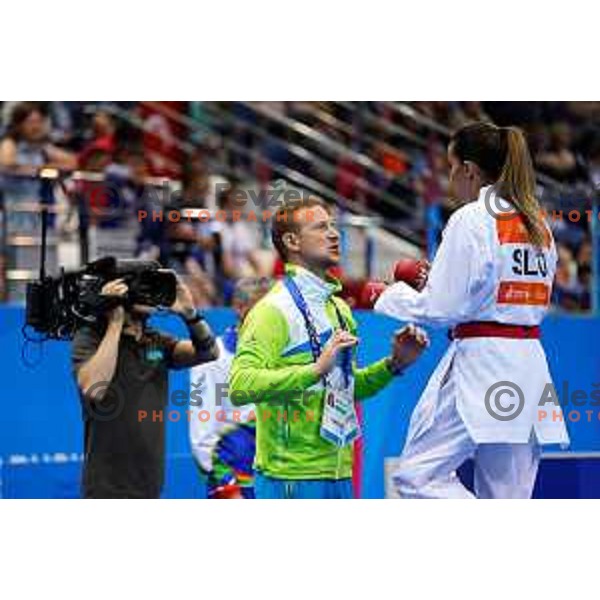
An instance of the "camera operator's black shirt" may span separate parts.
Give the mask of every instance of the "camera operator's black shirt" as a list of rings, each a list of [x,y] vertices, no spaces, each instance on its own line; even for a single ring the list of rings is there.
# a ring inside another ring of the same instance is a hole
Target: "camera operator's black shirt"
[[[82,403],[85,433],[85,455],[82,481],[83,495],[87,498],[156,498],[160,496],[164,476],[165,416],[168,393],[168,372],[176,339],[146,328],[141,339],[136,341],[133,336],[121,334],[116,371],[102,402],[91,402],[80,393]],[[103,333],[85,326],[76,333],[72,347],[73,366],[76,374],[81,365],[94,355],[103,338]],[[104,384],[99,382],[88,389],[88,396],[94,397]]]

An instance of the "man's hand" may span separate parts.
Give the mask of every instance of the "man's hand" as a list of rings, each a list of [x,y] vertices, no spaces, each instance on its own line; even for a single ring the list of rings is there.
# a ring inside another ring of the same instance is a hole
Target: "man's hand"
[[[427,334],[421,329],[413,325],[409,325],[395,332],[392,345],[392,352],[389,359],[389,365],[392,371],[396,373],[402,371],[413,363],[429,345],[429,340]]]
[[[109,297],[124,297],[128,291],[128,287],[122,278],[107,282],[101,289],[101,295]],[[113,325],[121,327],[124,323],[125,311],[123,306],[119,305],[108,313],[108,321],[109,325]]]
[[[173,312],[180,315],[185,319],[189,319],[193,318],[195,311],[192,295],[188,287],[183,282],[179,276],[176,276],[177,282],[176,295],[176,299],[171,308]]]
[[[415,287],[419,292],[423,290],[427,282],[431,266],[430,262],[426,260],[421,260],[423,261],[419,261],[418,275],[415,281]]]
[[[335,365],[338,353],[345,348],[350,348],[354,346],[358,343],[358,339],[347,331],[339,329],[335,332],[324,348],[319,358],[315,364],[316,373],[321,377],[329,372]]]
[[[77,383],[84,396],[91,402],[101,402],[104,398],[108,388],[106,383],[112,381],[116,370],[119,351],[119,341],[121,337],[125,316],[125,311],[123,305],[118,305],[108,313],[108,326],[100,343],[95,352],[79,369],[77,375]],[[129,288],[122,278],[107,282],[101,289],[101,295],[108,298],[116,298],[125,297]],[[99,383],[103,383],[90,398],[89,394],[93,386]]]

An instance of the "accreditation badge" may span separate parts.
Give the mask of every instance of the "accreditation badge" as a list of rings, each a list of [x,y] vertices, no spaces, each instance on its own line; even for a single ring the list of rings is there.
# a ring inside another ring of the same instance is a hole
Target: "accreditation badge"
[[[354,393],[354,377],[350,378],[349,385],[345,385],[343,374],[340,368],[336,367],[328,376],[325,388],[324,405],[320,431],[321,437],[339,447],[346,446],[360,436],[360,428],[355,408]]]

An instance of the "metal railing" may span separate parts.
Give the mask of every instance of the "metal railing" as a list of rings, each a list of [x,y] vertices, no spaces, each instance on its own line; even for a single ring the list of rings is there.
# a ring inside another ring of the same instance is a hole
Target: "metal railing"
[[[95,227],[108,219],[122,219],[121,237],[126,243],[122,253],[128,255],[135,245],[135,213],[124,211],[122,203],[116,210],[112,208],[104,209],[101,204],[95,206],[89,201],[94,194],[90,189],[85,192],[77,188],[78,184],[96,184],[100,187],[110,180],[105,173],[78,170],[67,172],[60,172],[53,168],[43,168],[35,175],[16,174],[5,170],[0,176],[39,183],[39,195],[11,200],[11,192],[2,194],[0,205],[0,301],[24,301],[26,284],[39,276],[41,248],[41,214],[43,209],[50,215],[46,251],[48,272],[55,275],[60,267],[77,268],[95,256]],[[145,182],[147,186],[162,187],[168,182],[163,178],[148,177]],[[112,242],[105,250],[110,254],[119,250]]]
[[[381,212],[360,202],[344,197],[338,193],[335,184],[339,163],[343,159],[352,161],[366,170],[368,174],[382,179],[388,176],[385,170],[370,157],[354,150],[306,124],[255,103],[244,103],[204,102],[204,109],[219,128],[212,129],[159,103],[145,102],[147,106],[162,113],[166,117],[194,131],[198,131],[218,139],[225,153],[245,159],[234,168],[224,160],[217,164],[222,173],[233,177],[250,179],[257,178],[256,165],[260,164],[269,168],[280,177],[325,197],[344,209],[357,214],[379,216]],[[397,196],[375,186],[370,178],[356,177],[355,188],[377,200],[378,206],[387,207],[387,217],[381,224],[401,237],[416,243],[422,243],[423,232],[415,232],[414,223],[405,223],[414,217],[415,205],[406,199],[411,193],[410,186],[405,182],[405,196]],[[271,162],[258,148],[246,146],[218,129],[236,128],[249,132],[262,142],[274,142],[280,144],[291,157],[310,166],[318,175],[301,171],[288,165]],[[263,121],[261,125],[240,117],[234,113],[235,105],[239,105]],[[268,131],[271,124],[278,124],[286,131],[286,138],[278,136]],[[297,138],[299,142],[289,141],[287,136]],[[338,120],[337,125],[343,127]]]
[[[185,158],[192,156],[198,148],[193,136],[203,138],[210,151],[205,153],[210,171],[221,174],[229,179],[253,182],[260,178],[261,168],[271,178],[280,178],[319,195],[337,205],[349,222],[363,218],[418,246],[424,246],[428,227],[422,213],[422,200],[415,191],[410,174],[413,165],[427,154],[432,137],[443,143],[449,139],[451,132],[446,126],[431,119],[406,102],[341,102],[319,103],[304,103],[303,112],[284,114],[262,103],[235,102],[203,102],[203,108],[209,123],[200,122],[159,102],[142,102],[141,104],[180,125],[189,134],[172,142]],[[549,210],[587,192],[560,183],[540,173],[538,181],[544,192],[543,196]],[[406,157],[408,173],[392,176],[375,160],[370,151],[375,146],[386,151],[401,151]],[[337,189],[337,178],[343,160],[361,168],[353,180],[353,189],[358,191],[356,197],[346,198]],[[140,131],[144,131],[145,121],[134,111],[104,103],[101,108]],[[264,148],[268,143],[282,148],[287,159],[281,162],[270,154],[265,156]],[[397,122],[382,117],[381,111],[398,116]],[[395,181],[394,193],[380,181],[389,183],[391,177]],[[246,135],[253,140],[248,143],[234,134]],[[77,179],[75,172],[71,177]]]
[[[402,226],[402,220],[409,218],[416,208],[414,202],[405,199],[411,192],[411,184],[406,177],[397,179],[406,189],[406,197],[397,196],[373,185],[372,178],[387,178],[387,173],[371,156],[351,148],[314,127],[291,116],[282,114],[260,103],[236,102],[203,102],[204,109],[216,125],[212,128],[166,106],[162,102],[140,102],[193,132],[197,132],[213,140],[218,139],[223,153],[237,156],[246,159],[242,166],[232,167],[227,160],[209,153],[208,158],[219,171],[228,177],[256,179],[255,164],[259,162],[293,182],[316,192],[354,212],[375,215],[382,212],[376,208],[387,207],[397,215],[397,219],[387,217],[382,225],[414,242],[423,242],[423,234]],[[428,140],[418,133],[384,119],[368,107],[372,103],[330,102],[355,115],[353,121],[371,124],[380,131],[402,140],[401,149],[381,141],[366,131],[357,131],[357,127],[337,118],[315,103],[310,112],[311,117],[345,136],[355,136],[363,143],[379,143],[382,148],[406,151],[409,161],[427,150]],[[279,143],[289,155],[314,167],[319,176],[302,172],[288,166],[269,161],[257,148],[251,148],[223,133],[223,129],[236,127],[250,132],[262,142],[266,141]],[[343,159],[349,160],[363,168],[368,177],[356,176],[355,187],[375,198],[378,207],[366,207],[361,203],[340,196],[336,189],[335,180],[339,163]],[[447,127],[422,114],[407,102],[378,102],[382,106],[445,140],[450,138],[451,132]],[[542,173],[538,173],[538,183],[551,193],[551,198],[577,195],[581,191],[561,183]],[[102,108],[139,129],[144,130],[144,121],[132,111],[104,104]],[[197,147],[186,139],[174,140],[175,146],[186,156],[191,156]],[[246,112],[254,114],[263,121],[259,124],[235,114],[235,105],[243,106]],[[269,124],[279,124],[286,133],[286,138],[269,132]],[[302,142],[289,141],[291,136]]]
[[[50,224],[47,237],[45,271],[56,276],[61,268],[76,269],[89,261],[104,255],[112,255],[124,258],[132,257],[136,252],[138,235],[140,231],[140,219],[134,206],[126,206],[123,200],[124,195],[105,173],[78,171],[60,173],[54,169],[42,169],[37,176],[16,176],[22,178],[39,181],[44,190],[38,198],[21,199],[17,202],[6,202],[0,205],[0,301],[25,302],[27,283],[37,279],[40,272],[41,246],[41,212],[49,213]],[[349,272],[356,271],[356,264],[351,269],[348,260],[358,239],[363,239],[366,251],[359,261],[360,277],[370,277],[375,261],[375,243],[373,231],[380,225],[380,220],[375,217],[353,215],[349,212],[342,212],[339,223],[344,239],[352,239],[352,243],[346,245],[342,258]],[[160,192],[154,196],[158,203],[153,208],[164,213],[160,220],[167,223],[167,209],[172,208],[173,192],[180,189],[182,182],[162,177],[147,177],[143,184]],[[94,206],[95,190],[82,191],[73,186],[80,183],[107,184],[111,193],[118,191],[117,207]],[[116,226],[103,230],[102,225],[109,221],[119,221]],[[63,226],[68,220],[74,223],[67,231]],[[308,182],[320,191],[328,193],[313,182]],[[298,176],[298,185],[302,185],[303,179]],[[62,195],[62,201],[55,200]]]

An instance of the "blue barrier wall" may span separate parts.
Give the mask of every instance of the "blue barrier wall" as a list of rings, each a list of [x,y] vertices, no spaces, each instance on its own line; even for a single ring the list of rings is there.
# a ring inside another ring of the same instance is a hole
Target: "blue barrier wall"
[[[26,356],[28,362],[36,362],[35,366],[27,366],[22,358],[23,344],[21,333],[23,313],[21,307],[0,307],[0,453],[1,493],[3,497],[77,497],[82,447],[82,433],[80,405],[70,370],[69,344],[50,342],[40,347],[29,347]],[[437,331],[432,338],[432,346],[417,365],[376,397],[364,403],[364,446],[362,496],[369,498],[383,497],[383,461],[385,457],[398,455],[402,447],[410,415],[429,376],[447,345],[445,334]],[[600,382],[595,351],[595,341],[600,332],[600,320],[555,316],[547,319],[543,327],[544,342],[557,388],[566,380],[571,392],[578,388],[590,393],[593,383]],[[204,498],[205,490],[190,456],[185,408],[173,406],[169,409],[181,412],[180,421],[167,423],[167,477],[164,496],[172,498]],[[554,497],[599,497],[600,471],[593,460],[544,460],[536,495]],[[393,331],[398,327],[397,321],[360,310],[357,314],[361,336],[358,360],[363,364],[386,355]],[[579,409],[580,422],[567,422],[572,439],[571,450],[580,453],[600,452],[600,407],[586,406]],[[215,331],[220,332],[234,321],[233,313],[225,308],[208,311],[208,319]],[[185,330],[176,318],[158,318],[156,326],[182,335]],[[184,372],[171,374],[171,389],[188,389],[188,374]],[[592,410],[591,421],[587,422],[584,410]],[[574,406],[566,404],[567,415]]]

